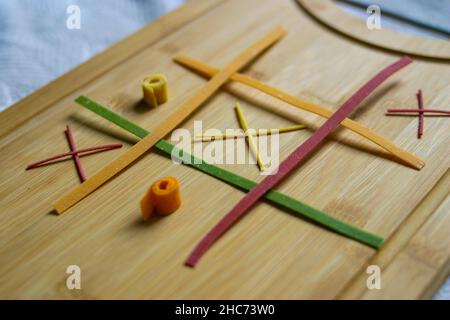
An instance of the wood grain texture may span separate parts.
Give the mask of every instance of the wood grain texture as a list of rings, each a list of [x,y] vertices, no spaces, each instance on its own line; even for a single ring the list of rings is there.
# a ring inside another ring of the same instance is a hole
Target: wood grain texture
[[[392,53],[372,49],[332,33],[314,20],[291,1],[267,0],[231,1],[218,3],[203,14],[191,17],[189,22],[164,34],[119,63],[105,67],[103,60],[91,70],[107,68],[88,82],[81,82],[58,96],[59,81],[55,82],[55,96],[39,97],[47,107],[29,120],[1,115],[1,122],[11,126],[0,139],[0,243],[0,298],[339,298],[374,256],[375,251],[287,213],[264,202],[260,203],[216,244],[195,271],[183,266],[184,260],[195,244],[242,196],[242,192],[189,168],[174,164],[164,156],[151,152],[77,206],[68,215],[56,216],[51,211],[52,201],[79,184],[71,160],[25,172],[26,165],[49,155],[67,151],[63,128],[70,124],[79,148],[102,144],[122,142],[127,149],[138,140],[109,123],[96,117],[73,102],[74,97],[84,94],[122,114],[150,131],[206,81],[172,62],[174,55],[185,54],[219,67],[224,66],[235,54],[279,24],[289,30],[286,37],[244,72],[301,98],[334,110],[377,70],[398,58]],[[399,267],[404,272],[420,272],[423,278],[415,289],[414,297],[427,297],[426,293],[446,271],[445,251],[435,249],[439,256],[431,268],[423,268],[424,253],[420,258],[407,259],[408,269],[402,269],[403,248],[418,245],[426,247],[434,238],[446,241],[438,222],[445,207],[445,196],[433,197],[450,165],[448,153],[449,124],[447,118],[426,118],[426,133],[421,140],[416,139],[417,118],[389,118],[383,115],[387,108],[414,105],[417,88],[424,90],[426,108],[438,108],[450,102],[450,66],[444,62],[417,59],[414,63],[383,85],[352,117],[428,162],[420,172],[402,165],[366,141],[345,130],[339,130],[277,189],[334,216],[391,240],[392,257],[386,267],[386,277],[394,277]],[[232,109],[237,99],[245,109],[248,120],[255,128],[281,127],[302,123],[315,130],[324,120],[307,112],[290,108],[285,104],[237,83],[227,85],[233,96],[222,90],[180,126],[193,132],[193,120],[203,120],[203,128],[239,128]],[[181,208],[171,216],[142,223],[139,211],[139,199],[151,183],[167,175],[179,177],[183,202]],[[140,83],[144,76],[161,71],[168,77],[172,98],[164,105],[149,112],[143,105]],[[92,157],[80,157],[88,178],[125,150],[119,149]],[[312,133],[310,129],[281,135],[280,158],[284,158]],[[74,263],[82,269],[82,290],[67,290],[65,269]],[[220,165],[229,170],[258,181],[262,179],[256,166],[248,165]],[[405,281],[392,282],[394,287],[387,287],[386,296],[400,294],[409,288]],[[151,24],[141,36],[151,36],[153,29]],[[395,235],[402,229],[413,230],[400,237]],[[25,104],[26,111],[33,112],[31,104]],[[424,213],[414,220],[418,209]],[[364,298],[366,293],[364,289],[358,296]],[[166,23],[171,25],[177,22],[167,19]],[[375,298],[383,298],[381,290]]]
[[[366,299],[408,299],[431,298],[443,276],[447,275],[449,270],[450,262],[449,258],[450,254],[450,234],[447,229],[450,224],[450,197],[447,198],[412,238],[408,243],[397,255],[395,259],[382,273],[382,290],[376,290],[366,291],[361,298]]]
[[[367,28],[366,22],[345,12],[341,9],[331,0],[296,0],[301,6],[317,19],[334,30],[344,35],[375,47],[415,56],[450,61],[450,42],[443,40],[435,40],[419,37],[414,37],[410,35],[398,32],[385,28],[371,30]]]
[[[416,233],[421,233],[428,220],[434,219],[435,212],[442,211],[441,208],[445,208],[445,204],[448,200],[450,181],[450,171],[448,171],[438,182],[390,238],[383,248],[374,255],[361,270],[359,274],[352,279],[344,289],[339,293],[338,298],[345,299],[360,299],[370,294],[374,298],[387,298],[404,299],[413,295],[417,298],[429,298],[436,290],[430,291],[432,284],[440,283],[448,274],[448,245],[449,241],[443,233],[448,226],[440,221],[432,224],[439,229],[437,232],[428,232],[428,243],[427,250],[429,255],[434,256],[440,256],[441,260],[438,264],[437,270],[430,270],[421,276],[426,278],[428,283],[428,288],[423,282],[415,283],[411,283],[411,277],[421,273],[422,266],[420,260],[410,262],[407,267],[408,272],[402,271],[394,281],[384,286],[383,290],[368,291],[366,287],[366,281],[367,277],[366,268],[369,265],[376,265],[380,267],[382,271],[382,280],[384,277],[384,270],[388,270],[392,277],[391,265],[398,263],[396,259],[416,240]],[[444,223],[450,216],[450,212],[448,209],[446,213],[438,213]],[[396,290],[397,297],[389,296]],[[403,289],[403,293],[398,291]]]

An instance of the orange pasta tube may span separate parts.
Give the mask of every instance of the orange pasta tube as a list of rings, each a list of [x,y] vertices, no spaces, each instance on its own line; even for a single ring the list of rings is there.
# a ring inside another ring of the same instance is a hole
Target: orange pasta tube
[[[161,215],[169,215],[176,211],[181,206],[181,196],[179,182],[175,177],[166,177],[155,182],[149,189],[140,202],[142,215],[144,220],[148,220],[154,212],[155,213]]]
[[[285,34],[284,28],[278,27],[255,43],[249,47],[236,57],[223,69],[214,76],[204,85],[200,88],[175,111],[160,123],[151,134],[147,135],[124,153],[99,171],[76,188],[58,199],[53,205],[57,213],[61,214],[111,179],[135,161],[165,136],[168,134],[196,110],[216,92],[223,84],[227,82],[230,76],[253,60],[272,45],[283,37]]]

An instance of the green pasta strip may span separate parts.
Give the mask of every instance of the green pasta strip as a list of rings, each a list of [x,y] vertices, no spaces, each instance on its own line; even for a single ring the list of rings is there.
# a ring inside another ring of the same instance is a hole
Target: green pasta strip
[[[264,195],[264,198],[279,206],[290,210],[298,216],[307,218],[317,223],[326,228],[352,239],[377,249],[380,248],[384,241],[382,237],[370,233],[351,225],[341,221],[321,211],[299,201],[293,198],[276,191],[271,190]],[[183,163],[242,190],[248,191],[257,185],[257,183],[231,172],[205,162],[184,151],[177,148],[168,141],[161,139],[154,147],[170,156],[179,155],[179,160]],[[80,96],[75,101],[79,104],[140,138],[143,138],[151,133],[130,121],[107,108],[98,104],[86,97]]]

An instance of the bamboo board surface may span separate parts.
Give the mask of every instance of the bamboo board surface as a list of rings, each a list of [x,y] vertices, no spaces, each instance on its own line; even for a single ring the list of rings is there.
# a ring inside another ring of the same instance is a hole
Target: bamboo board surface
[[[189,55],[216,66],[224,66],[240,51],[279,24],[288,30],[288,35],[250,66],[245,73],[302,98],[334,110],[363,83],[398,56],[391,52],[367,47],[332,32],[315,21],[293,1],[264,0],[195,1],[159,20],[25,99],[1,114],[0,172],[0,298],[15,298],[347,298],[426,297],[448,271],[450,239],[445,230],[448,224],[449,156],[448,152],[449,124],[446,118],[425,118],[425,134],[421,140],[416,139],[417,117],[390,118],[383,116],[387,107],[416,106],[415,93],[420,88],[424,91],[426,108],[444,108],[450,104],[450,66],[448,61],[418,60],[383,84],[351,117],[394,141],[403,148],[426,160],[426,165],[420,172],[394,161],[380,149],[348,131],[340,129],[277,189],[345,221],[387,238],[385,246],[378,252],[262,202],[216,243],[194,270],[184,267],[183,262],[196,243],[243,196],[242,192],[190,168],[174,164],[164,156],[151,151],[120,175],[61,216],[52,213],[51,203],[79,183],[72,161],[65,161],[33,171],[24,171],[27,164],[68,149],[63,130],[70,124],[78,147],[123,142],[128,149],[137,139],[73,103],[74,98],[83,94],[109,107],[151,131],[206,80],[172,62],[173,57],[179,54]],[[284,158],[322,123],[324,119],[291,107],[241,85],[231,84],[217,94],[181,125],[192,131],[194,120],[202,120],[203,128],[239,128],[232,106],[239,100],[250,124],[256,128],[280,127],[302,123],[312,128],[280,136],[280,159]],[[154,180],[168,175],[176,176],[181,180],[183,205],[175,214],[146,224],[141,222],[138,203],[143,193]],[[171,99],[167,104],[149,112],[142,104],[140,82],[146,75],[163,72],[169,80]],[[379,261],[389,285],[377,292],[365,290],[365,267],[373,261]],[[81,158],[89,177],[125,150],[121,149]],[[81,266],[82,290],[66,289],[66,268],[73,264]],[[262,179],[255,165],[219,165],[258,182]],[[420,281],[410,282],[416,273],[421,275]]]

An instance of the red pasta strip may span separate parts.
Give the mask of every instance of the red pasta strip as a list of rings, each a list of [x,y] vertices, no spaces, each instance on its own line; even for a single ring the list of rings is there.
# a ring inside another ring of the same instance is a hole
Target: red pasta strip
[[[450,111],[437,109],[420,109],[422,110],[414,109],[388,109],[387,112],[390,113],[433,113],[441,114],[446,115],[450,115]]]
[[[72,156],[76,154],[81,155],[87,155],[99,152],[111,150],[115,149],[120,148],[124,145],[120,144],[108,144],[110,145],[105,145],[94,147],[87,148],[78,150],[59,154],[31,164],[26,167],[26,170],[34,169],[47,164],[51,162],[68,156]]]
[[[236,222],[249,209],[268,191],[278,183],[316,148],[347,116],[351,112],[372,92],[385,80],[394,73],[412,62],[409,57],[404,57],[399,60],[380,72],[362,87],[352,96],[309,138],[284,160],[280,165],[276,174],[267,176],[264,180],[248,192],[235,206],[201,241],[190,255],[185,263],[187,266],[194,267],[199,260],[212,244]]]
[[[72,156],[74,160],[77,171],[79,177],[81,182],[85,182],[86,178],[78,153],[76,153],[72,155]],[[74,142],[73,136],[71,132],[70,128],[67,124],[66,129],[66,135],[71,151],[76,152],[77,152],[76,146]]]
[[[419,112],[419,117],[418,122],[419,120],[418,129],[418,136],[419,140],[421,138],[423,134],[424,120],[424,114],[423,112]],[[420,111],[423,111],[424,107],[423,106],[423,100],[422,91],[420,90],[419,89],[417,95],[418,103],[418,107]]]

